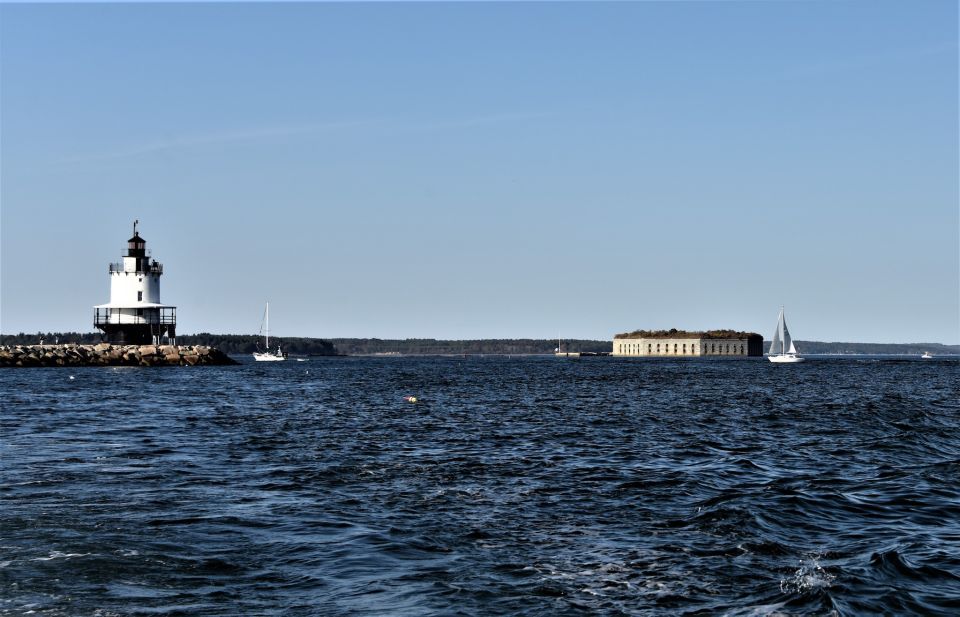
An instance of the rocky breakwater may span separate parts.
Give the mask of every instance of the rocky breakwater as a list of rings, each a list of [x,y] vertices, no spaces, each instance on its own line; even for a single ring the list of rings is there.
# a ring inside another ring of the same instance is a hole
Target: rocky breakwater
[[[90,366],[191,366],[232,365],[238,363],[216,348],[204,346],[144,345],[116,345],[102,343],[95,345],[67,344],[53,345],[30,345],[0,346],[0,367],[42,367],[65,366],[71,367]]]

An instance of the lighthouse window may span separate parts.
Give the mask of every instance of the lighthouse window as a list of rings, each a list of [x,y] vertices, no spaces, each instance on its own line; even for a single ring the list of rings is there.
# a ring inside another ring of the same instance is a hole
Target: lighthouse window
[[[138,295],[137,299],[138,301],[142,301],[143,299],[143,292],[141,291],[137,291]]]

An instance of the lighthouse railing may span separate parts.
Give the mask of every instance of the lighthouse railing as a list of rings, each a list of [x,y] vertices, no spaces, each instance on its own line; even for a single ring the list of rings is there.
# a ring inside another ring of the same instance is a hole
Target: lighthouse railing
[[[109,273],[122,273],[126,272],[131,273],[158,274],[163,274],[163,267],[161,263],[153,262],[145,269],[126,270],[123,263],[113,263],[109,264]]]
[[[152,309],[140,309],[143,313],[138,313],[136,309],[95,308],[94,321],[94,326],[107,325],[135,325],[139,324],[162,325],[176,325],[176,307],[161,307]]]

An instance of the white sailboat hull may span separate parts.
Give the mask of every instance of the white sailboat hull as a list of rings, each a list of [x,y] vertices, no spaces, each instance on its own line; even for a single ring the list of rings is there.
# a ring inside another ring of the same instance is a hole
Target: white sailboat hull
[[[769,362],[780,363],[792,363],[803,362],[804,358],[795,355],[789,354],[783,354],[779,355],[774,355],[768,356]]]
[[[253,353],[254,361],[283,361],[287,358],[278,344],[276,351],[270,351],[269,323],[269,303],[267,302],[265,307],[264,320],[262,331],[265,330],[265,345],[266,351]]]

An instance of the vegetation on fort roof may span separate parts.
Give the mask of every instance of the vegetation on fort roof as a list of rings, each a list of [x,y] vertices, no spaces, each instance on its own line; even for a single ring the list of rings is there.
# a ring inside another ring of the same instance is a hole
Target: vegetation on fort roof
[[[689,338],[712,339],[724,339],[743,338],[760,337],[760,335],[755,333],[726,329],[722,329],[703,331],[689,331],[673,328],[669,330],[636,330],[632,332],[618,334],[613,337],[619,339],[650,338],[654,339],[661,338]]]

